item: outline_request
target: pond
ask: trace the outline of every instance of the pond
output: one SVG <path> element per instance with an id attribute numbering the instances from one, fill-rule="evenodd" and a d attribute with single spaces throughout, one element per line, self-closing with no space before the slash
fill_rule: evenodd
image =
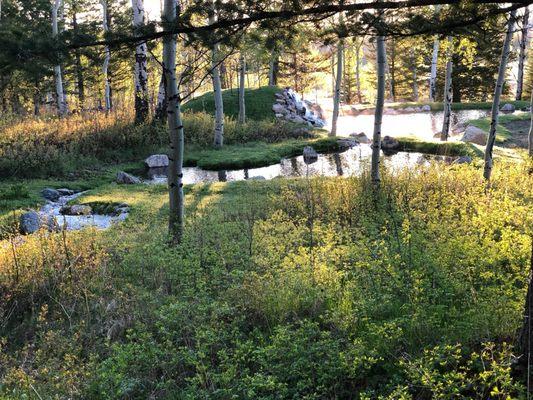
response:
<path id="1" fill-rule="evenodd" d="M 388 112 L 395 112 L 395 114 L 384 114 L 382 124 L 382 136 L 388 135 L 397 137 L 406 136 L 413 136 L 425 140 L 433 140 L 434 135 L 442 130 L 443 118 L 444 112 L 420 112 L 398 113 L 394 110 Z M 351 133 L 365 132 L 367 136 L 371 137 L 374 127 L 374 115 L 361 115 L 348 115 L 340 116 L 337 123 L 337 134 L 340 136 L 347 136 Z M 452 112 L 451 118 L 452 122 L 452 127 L 457 124 L 466 122 L 469 120 L 483 118 L 489 116 L 490 110 L 458 110 Z M 331 122 L 329 119 L 325 129 L 331 130 Z"/>
<path id="2" fill-rule="evenodd" d="M 189 184 L 234 181 L 261 179 L 267 180 L 280 177 L 330 176 L 349 176 L 361 173 L 365 167 L 369 166 L 371 155 L 371 149 L 369 145 L 360 145 L 341 153 L 319 154 L 318 159 L 315 163 L 308 165 L 304 163 L 303 156 L 282 159 L 280 163 L 264 167 L 248 169 L 212 171 L 194 167 L 183 168 L 183 184 Z M 381 157 L 383 164 L 393 171 L 404 168 L 411 168 L 417 165 L 428 164 L 432 156 L 419 153 L 400 152 L 393 155 Z M 167 184 L 166 169 L 153 168 L 146 171 L 143 178 L 147 184 Z"/>

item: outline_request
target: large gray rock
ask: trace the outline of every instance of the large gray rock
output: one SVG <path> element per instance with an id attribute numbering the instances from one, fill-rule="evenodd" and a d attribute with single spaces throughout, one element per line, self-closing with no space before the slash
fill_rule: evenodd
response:
<path id="1" fill-rule="evenodd" d="M 61 207 L 60 212 L 60 214 L 65 215 L 73 215 L 77 216 L 82 215 L 91 215 L 92 213 L 92 208 L 88 205 L 73 205 L 71 206 L 65 206 Z"/>
<path id="2" fill-rule="evenodd" d="M 75 191 L 70 189 L 65 188 L 56 189 L 58 190 L 56 191 L 62 196 L 70 196 L 76 193 Z"/>
<path id="3" fill-rule="evenodd" d="M 514 105 L 510 103 L 505 103 L 500 109 L 500 111 L 504 112 L 511 113 L 515 111 L 515 107 Z"/>
<path id="4" fill-rule="evenodd" d="M 486 143 L 487 137 L 487 133 L 483 130 L 479 128 L 472 125 L 468 125 L 461 139 L 461 141 L 465 142 L 469 142 L 481 145 L 485 145 Z"/>
<path id="5" fill-rule="evenodd" d="M 453 164 L 460 164 L 471 163 L 472 161 L 472 157 L 468 156 L 461 156 L 457 158 L 453 161 Z"/>
<path id="6" fill-rule="evenodd" d="M 399 151 L 400 149 L 400 144 L 398 140 L 396 138 L 388 136 L 384 136 L 381 143 L 381 148 L 384 152 L 388 152 Z"/>
<path id="7" fill-rule="evenodd" d="M 137 184 L 141 183 L 140 179 L 134 176 L 122 171 L 120 171 L 119 173 L 118 171 L 116 178 L 116 182 L 119 184 Z"/>
<path id="8" fill-rule="evenodd" d="M 430 105 L 422 105 L 424 106 L 420 107 L 420 110 L 426 112 L 432 111 L 431 110 L 431 109 Z"/>
<path id="9" fill-rule="evenodd" d="M 35 232 L 39 230 L 41 226 L 41 220 L 39 214 L 35 211 L 31 210 L 31 211 L 26 212 L 20 216 L 19 223 L 19 229 L 22 234 L 30 234 Z"/>
<path id="10" fill-rule="evenodd" d="M 145 163 L 148 168 L 161 167 L 167 167 L 169 164 L 169 160 L 167 155 L 165 154 L 154 154 L 156 155 L 152 155 L 145 159 Z"/>
<path id="11" fill-rule="evenodd" d="M 340 151 L 344 151 L 356 146 L 359 145 L 359 142 L 352 138 L 341 138 L 337 139 L 337 144 L 338 146 Z"/>
<path id="12" fill-rule="evenodd" d="M 55 189 L 50 188 L 46 188 L 41 191 L 41 195 L 46 199 L 54 202 L 58 200 L 61 195 L 59 191 Z"/>
<path id="13" fill-rule="evenodd" d="M 318 153 L 310 146 L 305 146 L 303 150 L 303 156 L 305 164 L 311 164 L 317 161 L 318 159 Z"/>
<path id="14" fill-rule="evenodd" d="M 277 114 L 287 114 L 287 110 L 285 106 L 277 103 L 272 106 L 272 110 Z"/>
<path id="15" fill-rule="evenodd" d="M 355 138 L 359 143 L 365 143 L 363 144 L 370 143 L 370 140 L 363 131 L 359 133 L 352 133 L 348 136 Z"/>

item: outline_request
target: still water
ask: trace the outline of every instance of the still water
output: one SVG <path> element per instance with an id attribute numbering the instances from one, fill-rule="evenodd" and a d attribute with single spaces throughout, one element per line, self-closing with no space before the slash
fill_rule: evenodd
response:
<path id="1" fill-rule="evenodd" d="M 432 140 L 434 135 L 442 130 L 443 118 L 443 112 L 416 112 L 414 113 L 405 113 L 389 115 L 387 114 L 383 115 L 382 128 L 382 136 L 388 135 L 396 137 L 405 136 L 415 136 L 424 140 Z M 337 123 L 337 134 L 341 136 L 347 136 L 351 133 L 355 133 L 364 132 L 367 136 L 371 137 L 374 126 L 374 115 L 361 115 L 353 116 L 347 115 L 345 116 L 340 116 Z M 466 122 L 469 120 L 483 118 L 489 116 L 490 110 L 458 110 L 452 112 L 452 127 L 457 124 Z M 330 122 L 328 119 L 328 124 L 325 129 L 331 130 Z"/>
<path id="2" fill-rule="evenodd" d="M 318 159 L 315 163 L 308 165 L 304 163 L 303 156 L 284 159 L 279 163 L 264 167 L 249 169 L 214 171 L 205 170 L 195 167 L 183 168 L 184 177 L 183 178 L 184 184 L 190 184 L 215 182 L 236 181 L 251 179 L 271 179 L 281 177 L 329 176 L 349 176 L 361 173 L 365 167 L 369 166 L 371 154 L 371 149 L 369 145 L 359 145 L 342 153 L 324 154 L 319 154 Z M 392 171 L 404 168 L 408 168 L 429 163 L 430 157 L 421 153 L 400 152 L 390 156 L 383 156 L 382 163 Z M 153 168 L 147 171 L 145 177 L 145 182 L 151 184 L 166 184 L 166 170 Z"/>

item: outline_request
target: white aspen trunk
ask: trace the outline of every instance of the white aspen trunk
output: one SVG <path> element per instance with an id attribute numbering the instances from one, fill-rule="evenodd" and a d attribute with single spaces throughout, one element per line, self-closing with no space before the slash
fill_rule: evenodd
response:
<path id="1" fill-rule="evenodd" d="M 380 173 L 379 168 L 380 162 L 381 140 L 381 130 L 385 92 L 385 67 L 386 61 L 385 38 L 382 36 L 377 36 L 377 77 L 378 81 L 377 88 L 377 96 L 376 100 L 374 128 L 372 143 L 371 174 L 372 181 L 377 187 L 380 183 Z"/>
<path id="2" fill-rule="evenodd" d="M 388 86 L 389 96 L 389 100 L 393 101 L 394 98 L 393 87 L 388 61 L 386 56 L 387 52 L 386 51 L 386 47 L 385 48 L 385 61 L 384 67 L 385 69 L 386 83 Z M 387 46 L 386 45 L 384 41 L 383 46 Z"/>
<path id="3" fill-rule="evenodd" d="M 246 67 L 246 63 L 245 58 L 243 53 L 241 51 L 239 59 L 239 107 L 238 122 L 242 124 L 245 123 L 246 118 L 245 103 L 245 87 Z"/>
<path id="4" fill-rule="evenodd" d="M 165 73 L 163 69 L 159 85 L 155 110 L 154 117 L 156 120 L 163 121 L 165 120 L 167 112 L 166 90 L 165 77 Z"/>
<path id="5" fill-rule="evenodd" d="M 142 123 L 146 121 L 148 117 L 148 93 L 147 82 L 148 78 L 147 73 L 147 46 L 145 41 L 136 46 L 135 51 L 134 79 L 135 99 L 135 123 Z M 137 31 L 145 25 L 145 19 L 144 0 L 132 0 L 133 18 L 133 25 L 134 31 Z"/>
<path id="6" fill-rule="evenodd" d="M 451 117 L 451 106 L 453 94 L 452 81 L 452 77 L 453 63 L 452 59 L 453 49 L 453 38 L 450 36 L 448 36 L 448 51 L 447 58 L 445 83 L 444 94 L 444 109 L 443 126 L 441 132 L 441 137 L 440 137 L 442 141 L 447 141 L 449 134 L 450 125 Z"/>
<path id="7" fill-rule="evenodd" d="M 337 128 L 337 122 L 339 113 L 342 81 L 343 69 L 344 40 L 341 38 L 338 43 L 337 50 L 337 68 L 335 80 L 333 102 L 332 124 L 331 131 L 329 136 L 333 137 L 336 136 Z"/>
<path id="8" fill-rule="evenodd" d="M 491 124 L 487 138 L 487 142 L 485 150 L 484 163 L 484 171 L 483 175 L 486 180 L 490 180 L 493 164 L 493 159 L 492 154 L 496 136 L 496 132 L 499 116 L 500 99 L 505 78 L 505 74 L 510 50 L 510 43 L 512 38 L 514 25 L 516 14 L 516 9 L 510 12 L 506 35 L 504 40 L 501 57 L 493 100 L 491 114 Z"/>
<path id="9" fill-rule="evenodd" d="M 522 96 L 523 88 L 524 68 L 528 38 L 529 8 L 525 6 L 522 22 L 520 45 L 518 70 L 517 77 L 516 100 L 521 100 Z"/>
<path id="10" fill-rule="evenodd" d="M 171 153 L 169 159 L 168 177 L 169 191 L 169 232 L 172 239 L 173 243 L 177 244 L 181 243 L 184 227 L 184 211 L 183 174 L 182 169 L 183 163 L 184 135 L 180 104 L 180 98 L 177 85 L 176 70 L 176 35 L 170 35 L 163 38 L 163 62 L 166 86 L 166 90 L 168 107 L 167 111 L 168 115 L 167 117 L 169 129 L 171 146 Z M 163 15 L 164 21 L 170 24 L 176 20 L 176 4 L 175 0 L 164 0 L 164 4 Z"/>
<path id="11" fill-rule="evenodd" d="M 108 74 L 108 69 L 110 61 L 110 50 L 108 46 L 104 46 L 104 59 L 102 67 L 102 71 L 105 85 L 104 90 L 105 110 L 110 111 L 112 106 L 111 105 L 111 95 L 110 80 Z M 100 4 L 102 5 L 102 25 L 104 33 L 105 34 L 109 33 L 108 18 L 107 0 L 100 0 Z"/>
<path id="12" fill-rule="evenodd" d="M 224 127 L 224 118 L 223 103 L 219 64 L 219 46 L 218 42 L 213 44 L 212 51 L 212 80 L 215 104 L 215 116 L 214 139 L 214 146 L 218 148 L 223 147 Z M 217 20 L 215 6 L 215 1 L 213 0 L 211 12 L 209 16 L 209 24 L 214 24 Z"/>
<path id="13" fill-rule="evenodd" d="M 432 57 L 430 74 L 429 83 L 429 102 L 435 102 L 436 96 L 436 87 L 437 69 L 437 65 L 439 49 L 440 44 L 438 37 L 435 37 L 433 45 Z"/>
<path id="14" fill-rule="evenodd" d="M 105 45 L 104 50 L 105 56 L 103 61 L 102 70 L 105 86 L 104 90 L 105 108 L 106 111 L 110 111 L 112 107 L 111 100 L 111 93 L 110 80 L 108 74 L 108 69 L 110 61 L 111 56 L 109 47 Z M 100 0 L 100 4 L 102 5 L 102 23 L 104 34 L 109 33 L 108 18 L 107 0 Z"/>
<path id="15" fill-rule="evenodd" d="M 57 102 L 57 110 L 60 117 L 67 115 L 68 111 L 65 93 L 64 93 L 62 77 L 61 68 L 60 64 L 59 65 L 54 66 L 54 77 L 56 90 Z M 59 31 L 58 26 L 58 13 L 63 4 L 63 0 L 55 0 L 51 7 L 52 19 L 52 34 L 54 38 L 57 37 Z"/>

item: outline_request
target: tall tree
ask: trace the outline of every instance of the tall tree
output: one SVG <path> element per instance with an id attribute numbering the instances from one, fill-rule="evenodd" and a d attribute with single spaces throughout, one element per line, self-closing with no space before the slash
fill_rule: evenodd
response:
<path id="1" fill-rule="evenodd" d="M 531 113 L 530 127 L 528 137 L 528 151 L 529 157 L 533 157 L 533 88 L 531 89 L 530 102 L 530 115 Z"/>
<path id="2" fill-rule="evenodd" d="M 381 34 L 377 39 L 377 93 L 374 120 L 374 127 L 372 143 L 371 172 L 371 177 L 372 181 L 376 186 L 380 184 L 380 173 L 379 168 L 380 162 L 381 140 L 381 130 L 385 92 L 385 67 L 386 61 L 385 38 Z"/>
<path id="3" fill-rule="evenodd" d="M 54 75 L 56 91 L 57 110 L 59 116 L 65 116 L 68 112 L 66 97 L 64 92 L 63 83 L 62 73 L 60 64 L 56 64 L 54 67 Z M 55 0 L 52 4 L 51 10 L 52 16 L 52 37 L 57 38 L 59 32 L 58 23 L 58 16 L 60 11 L 63 6 L 63 0 Z"/>
<path id="4" fill-rule="evenodd" d="M 522 21 L 522 25 L 520 43 L 520 49 L 518 62 L 519 62 L 518 66 L 517 81 L 516 95 L 515 100 L 521 100 L 522 98 L 524 75 L 524 67 L 526 56 L 526 51 L 528 39 L 529 8 L 525 7 L 523 16 Z"/>
<path id="5" fill-rule="evenodd" d="M 336 136 L 337 128 L 337 122 L 339 114 L 341 94 L 341 90 L 343 74 L 344 45 L 344 40 L 341 36 L 338 41 L 337 50 L 337 64 L 336 77 L 335 81 L 333 103 L 332 124 L 331 131 L 329 136 Z M 342 13 L 339 18 L 341 26 L 342 24 Z"/>
<path id="6" fill-rule="evenodd" d="M 212 53 L 211 72 L 214 96 L 215 104 L 215 116 L 214 139 L 214 146 L 218 148 L 223 147 L 224 129 L 224 116 L 222 92 L 219 63 L 220 63 L 219 56 L 219 44 L 216 40 L 212 45 L 211 51 Z M 214 0 L 213 0 L 209 12 L 209 24 L 213 24 L 217 22 L 216 5 Z"/>
<path id="7" fill-rule="evenodd" d="M 134 78 L 135 108 L 135 123 L 142 123 L 147 120 L 149 111 L 148 98 L 148 84 L 147 61 L 147 46 L 146 42 L 142 42 L 136 45 L 135 50 Z M 136 33 L 140 33 L 145 25 L 145 17 L 144 0 L 132 0 L 133 18 L 133 28 Z"/>
<path id="8" fill-rule="evenodd" d="M 111 92 L 111 85 L 109 76 L 108 71 L 111 55 L 109 46 L 105 45 L 104 48 L 104 58 L 102 68 L 102 72 L 104 80 L 104 94 L 105 110 L 110 111 L 112 107 Z M 104 35 L 108 34 L 110 30 L 109 24 L 107 0 L 99 0 L 102 7 L 102 24 Z"/>
<path id="9" fill-rule="evenodd" d="M 433 49 L 432 53 L 430 74 L 429 81 L 429 102 L 436 102 L 436 87 L 437 69 L 437 65 L 439 49 L 440 44 L 438 36 L 435 36 L 433 44 Z M 440 6 L 435 6 L 435 12 L 437 15 L 440 10 Z"/>
<path id="10" fill-rule="evenodd" d="M 453 97 L 452 78 L 453 61 L 452 57 L 453 51 L 453 40 L 451 36 L 448 36 L 447 62 L 446 67 L 446 71 L 444 93 L 444 99 L 443 103 L 444 108 L 443 125 L 440 137 L 442 141 L 447 141 L 449 133 L 451 117 L 451 105 Z"/>
<path id="11" fill-rule="evenodd" d="M 80 109 L 84 109 L 85 95 L 85 87 L 84 74 L 81 57 L 81 52 L 79 49 L 75 49 L 74 53 L 75 55 L 75 66 L 77 87 L 78 97 L 78 101 Z M 77 9 L 76 5 L 73 5 L 71 10 L 72 14 L 72 27 L 75 35 L 79 35 L 79 28 L 77 18 Z"/>
<path id="12" fill-rule="evenodd" d="M 167 111 L 168 115 L 167 118 L 170 136 L 171 148 L 171 154 L 169 158 L 169 170 L 168 174 L 169 194 L 169 230 L 173 243 L 177 244 L 181 243 L 184 226 L 184 210 L 183 175 L 182 168 L 183 164 L 184 134 L 183 124 L 181 114 L 180 96 L 179 94 L 176 75 L 176 35 L 166 35 L 163 39 L 163 66 L 165 77 L 167 101 L 168 107 Z M 177 13 L 176 0 L 164 0 L 163 17 L 163 23 L 171 26 L 176 21 Z"/>
<path id="13" fill-rule="evenodd" d="M 498 124 L 499 114 L 500 99 L 505 78 L 505 74 L 510 50 L 510 44 L 512 37 L 516 14 L 516 9 L 510 12 L 507 29 L 504 40 L 496 84 L 494 92 L 494 95 L 491 112 L 491 124 L 487 138 L 487 142 L 485 150 L 484 163 L 484 171 L 483 175 L 486 180 L 490 180 L 493 164 L 493 149 L 496 137 L 496 129 Z"/>
<path id="14" fill-rule="evenodd" d="M 246 61 L 243 53 L 241 50 L 239 57 L 239 105 L 238 122 L 242 124 L 245 123 L 246 118 L 245 103 L 245 89 L 246 67 Z"/>

